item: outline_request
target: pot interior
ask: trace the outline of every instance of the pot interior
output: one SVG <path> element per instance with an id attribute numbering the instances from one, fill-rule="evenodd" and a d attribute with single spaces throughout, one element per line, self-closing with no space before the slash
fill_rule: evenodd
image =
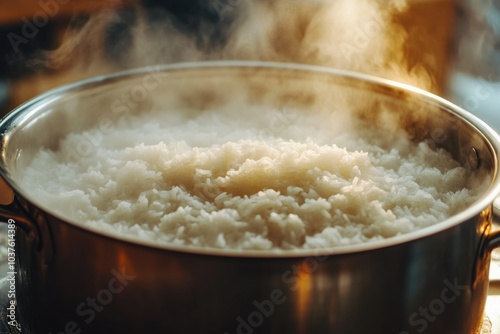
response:
<path id="1" fill-rule="evenodd" d="M 462 166 L 467 167 L 470 186 L 487 182 L 486 191 L 479 201 L 492 191 L 497 181 L 496 138 L 488 128 L 467 113 L 443 100 L 405 86 L 356 74 L 303 66 L 277 64 L 209 63 L 172 65 L 161 68 L 148 68 L 99 78 L 65 87 L 48 93 L 16 110 L 3 120 L 1 151 L 2 166 L 8 182 L 26 198 L 30 199 L 30 189 L 20 189 L 17 181 L 21 172 L 41 148 L 57 149 L 61 138 L 96 126 L 104 132 L 113 131 L 114 125 L 135 114 L 163 112 L 178 110 L 197 113 L 208 109 L 232 107 L 236 113 L 240 105 L 262 107 L 262 113 L 254 117 L 269 117 L 271 110 L 291 108 L 299 109 L 306 113 L 336 113 L 340 119 L 353 115 L 358 128 L 376 129 L 388 136 L 398 137 L 406 134 L 416 141 L 426 141 L 431 147 L 447 149 Z M 98 132 L 94 138 L 97 146 L 99 138 Z M 74 148 L 76 153 L 87 148 Z"/>

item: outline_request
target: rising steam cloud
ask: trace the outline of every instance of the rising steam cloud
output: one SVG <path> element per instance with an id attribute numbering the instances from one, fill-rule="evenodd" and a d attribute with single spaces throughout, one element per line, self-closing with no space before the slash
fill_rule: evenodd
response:
<path id="1" fill-rule="evenodd" d="M 414 85 L 428 90 L 432 89 L 432 80 L 422 66 L 409 66 L 405 52 L 408 37 L 405 29 L 393 18 L 407 10 L 407 0 L 335 0 L 297 1 L 284 0 L 266 1 L 250 1 L 242 0 L 222 3 L 218 0 L 213 0 L 206 5 L 211 20 L 200 20 L 193 29 L 184 29 L 171 14 L 153 9 L 147 9 L 139 6 L 103 11 L 90 17 L 86 23 L 74 29 L 69 29 L 59 49 L 45 54 L 44 59 L 45 65 L 55 68 L 63 68 L 74 77 L 84 77 L 133 67 L 186 61 L 230 59 L 279 61 L 312 64 L 362 72 Z M 117 26 L 118 42 L 114 41 L 111 49 L 105 35 L 113 25 Z"/>

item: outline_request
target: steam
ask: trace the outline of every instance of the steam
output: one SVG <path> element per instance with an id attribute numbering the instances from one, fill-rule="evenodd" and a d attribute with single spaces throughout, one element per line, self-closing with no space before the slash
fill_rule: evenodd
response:
<path id="1" fill-rule="evenodd" d="M 177 18 L 165 11 L 137 6 L 104 11 L 92 16 L 80 28 L 68 30 L 59 50 L 45 53 L 44 60 L 46 66 L 53 68 L 64 68 L 73 79 L 134 67 L 188 61 L 211 60 L 263 60 L 312 64 L 361 72 L 414 85 L 432 91 L 432 80 L 422 66 L 409 67 L 405 51 L 408 35 L 395 18 L 408 9 L 407 0 L 321 0 L 300 2 L 287 0 L 265 1 L 246 1 L 242 0 L 224 3 L 214 0 L 207 4 L 205 19 L 200 19 L 188 29 Z M 109 36 L 109 30 L 113 25 L 121 27 L 123 31 L 118 31 L 118 43 Z M 110 48 L 110 39 L 114 46 Z"/>

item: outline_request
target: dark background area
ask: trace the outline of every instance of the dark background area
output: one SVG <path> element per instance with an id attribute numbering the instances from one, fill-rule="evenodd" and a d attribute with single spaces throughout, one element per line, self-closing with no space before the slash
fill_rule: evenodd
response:
<path id="1" fill-rule="evenodd" d="M 29 78 L 35 76 L 46 76 L 46 86 L 52 87 L 71 81 L 71 78 L 53 79 L 54 74 L 65 70 L 60 68 L 56 69 L 47 67 L 43 62 L 45 51 L 55 50 L 60 47 L 62 37 L 69 29 L 78 30 L 95 11 L 110 8 L 117 11 L 117 17 L 105 27 L 103 46 L 105 60 L 113 64 L 117 70 L 125 67 L 126 50 L 131 38 L 131 28 L 137 20 L 137 7 L 141 6 L 141 13 L 145 15 L 148 22 L 152 24 L 159 22 L 168 16 L 178 30 L 194 37 L 205 35 L 197 40 L 197 47 L 203 50 L 218 48 L 224 44 L 226 36 L 224 32 L 231 23 L 233 13 L 220 20 L 219 14 L 214 6 L 215 1 L 195 0 L 174 1 L 170 0 L 122 0 L 118 5 L 112 1 L 104 1 L 97 5 L 91 0 L 87 6 L 83 0 L 73 0 L 69 2 L 67 8 L 61 4 L 57 9 L 57 14 L 50 18 L 46 9 L 40 7 L 36 1 L 19 0 L 19 4 L 0 5 L 4 11 L 0 16 L 0 117 L 25 100 L 38 94 L 40 89 L 34 90 L 32 95 L 29 91 Z M 46 24 L 34 25 L 36 33 L 26 24 L 27 20 L 32 24 L 40 11 L 48 17 Z M 22 88 L 21 93 L 17 93 L 18 82 L 26 82 Z M 208 37 L 203 30 L 207 25 L 212 26 Z M 78 2 L 78 5 L 69 6 L 73 2 Z M 53 80 L 55 84 L 50 84 L 48 80 Z"/>

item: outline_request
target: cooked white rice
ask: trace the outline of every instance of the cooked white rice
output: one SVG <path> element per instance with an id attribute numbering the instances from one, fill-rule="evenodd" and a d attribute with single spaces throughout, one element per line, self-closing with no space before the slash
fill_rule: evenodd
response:
<path id="1" fill-rule="evenodd" d="M 105 134 L 97 128 L 81 134 L 72 134 L 63 140 L 58 151 L 41 150 L 24 173 L 21 184 L 43 205 L 70 220 L 104 230 L 150 240 L 163 244 L 256 250 L 312 248 L 356 244 L 396 236 L 438 223 L 472 202 L 475 198 L 473 191 L 466 188 L 465 170 L 444 151 L 432 151 L 426 143 L 413 144 L 400 133 L 393 135 L 366 130 L 356 134 L 339 124 L 338 115 L 330 118 L 308 116 L 292 111 L 269 111 L 266 118 L 251 108 L 234 113 L 227 111 L 209 111 L 199 114 L 184 112 L 128 117 Z M 79 151 L 79 161 L 74 159 Z"/>

